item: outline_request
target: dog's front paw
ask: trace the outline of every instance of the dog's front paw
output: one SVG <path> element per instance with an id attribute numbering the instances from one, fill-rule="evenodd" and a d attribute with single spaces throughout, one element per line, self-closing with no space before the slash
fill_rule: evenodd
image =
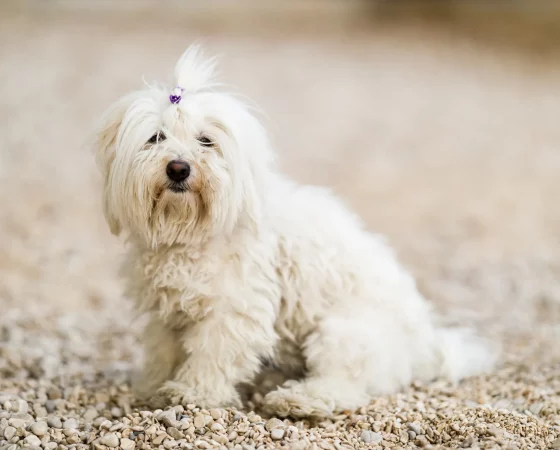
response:
<path id="1" fill-rule="evenodd" d="M 168 406 L 194 404 L 202 408 L 226 407 L 231 406 L 240 408 L 242 405 L 238 393 L 235 391 L 220 395 L 218 391 L 212 392 L 205 392 L 183 383 L 171 381 L 167 381 L 162 387 L 157 390 L 155 395 L 153 395 L 150 401 L 150 405 L 154 408 L 164 408 Z"/>
<path id="2" fill-rule="evenodd" d="M 290 387 L 282 387 L 267 394 L 263 400 L 263 408 L 266 413 L 282 417 L 303 418 L 311 417 L 314 418 L 327 418 L 333 415 L 334 403 L 332 400 L 325 398 L 320 398 L 312 396 L 304 390 L 300 384 L 293 383 Z"/>

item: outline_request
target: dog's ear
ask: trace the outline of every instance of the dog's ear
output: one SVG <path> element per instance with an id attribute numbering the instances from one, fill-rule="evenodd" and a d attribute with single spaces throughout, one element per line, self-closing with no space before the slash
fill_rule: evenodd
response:
<path id="1" fill-rule="evenodd" d="M 121 225 L 113 211 L 111 205 L 111 190 L 109 184 L 111 168 L 113 162 L 115 158 L 116 144 L 120 128 L 127 110 L 130 104 L 130 99 L 125 97 L 112 105 L 103 116 L 97 125 L 92 136 L 90 146 L 94 152 L 97 164 L 103 176 L 104 180 L 103 210 L 111 232 L 115 235 L 119 235 L 121 231 Z"/>
<path id="2" fill-rule="evenodd" d="M 109 175 L 110 168 L 115 156 L 115 150 L 118 133 L 125 114 L 130 104 L 130 99 L 125 97 L 115 103 L 107 110 L 98 123 L 94 130 L 90 145 L 94 152 L 97 164 L 105 178 Z"/>
<path id="3" fill-rule="evenodd" d="M 103 199 L 103 211 L 110 230 L 113 235 L 117 236 L 120 234 L 122 227 L 120 222 L 114 213 L 112 208 L 110 205 L 110 196 L 111 194 L 106 184 Z"/>

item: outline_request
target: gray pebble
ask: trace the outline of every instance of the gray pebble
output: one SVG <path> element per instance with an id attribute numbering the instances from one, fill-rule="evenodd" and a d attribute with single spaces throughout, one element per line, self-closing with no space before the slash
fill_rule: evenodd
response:
<path id="1" fill-rule="evenodd" d="M 4 429 L 4 433 L 3 434 L 5 439 L 9 441 L 16 433 L 16 428 L 12 426 L 9 426 Z"/>
<path id="2" fill-rule="evenodd" d="M 53 416 L 47 419 L 47 425 L 53 428 L 58 428 L 58 429 L 62 428 L 62 423 L 60 418 L 55 416 Z"/>
<path id="3" fill-rule="evenodd" d="M 51 413 L 55 411 L 56 409 L 56 403 L 52 400 L 47 400 L 45 404 L 45 407 L 48 413 Z"/>
<path id="4" fill-rule="evenodd" d="M 174 427 L 170 427 L 167 429 L 167 433 L 173 438 L 179 440 L 177 439 L 181 439 L 185 436 L 176 428 Z"/>
<path id="5" fill-rule="evenodd" d="M 21 398 L 15 394 L 4 392 L 0 392 L 0 404 L 4 404 L 6 402 L 12 400 L 16 400 Z"/>
<path id="6" fill-rule="evenodd" d="M 360 438 L 361 440 L 366 443 L 380 443 L 383 439 L 382 435 L 379 433 L 374 432 L 369 430 L 365 430 L 361 433 Z"/>
<path id="7" fill-rule="evenodd" d="M 271 431 L 270 435 L 273 440 L 280 440 L 284 437 L 285 431 L 284 429 L 280 428 L 276 428 Z"/>
<path id="8" fill-rule="evenodd" d="M 76 429 L 78 428 L 78 424 L 77 420 L 73 418 L 69 418 L 63 422 L 63 428 L 66 429 Z"/>
<path id="9" fill-rule="evenodd" d="M 219 432 L 225 429 L 224 428 L 220 423 L 213 423 L 210 428 L 211 428 L 211 430 L 215 432 Z"/>
<path id="10" fill-rule="evenodd" d="M 31 426 L 30 431 L 37 436 L 41 437 L 48 433 L 48 427 L 47 423 L 43 421 L 40 421 L 35 423 Z"/>
<path id="11" fill-rule="evenodd" d="M 22 399 L 18 398 L 10 401 L 11 405 L 11 411 L 18 414 L 25 414 L 29 411 L 29 407 L 27 402 Z"/>
<path id="12" fill-rule="evenodd" d="M 167 427 L 171 427 L 180 428 L 180 422 L 176 420 L 176 414 L 174 410 L 169 410 L 163 412 L 159 414 L 156 418 L 160 421 Z"/>
<path id="13" fill-rule="evenodd" d="M 419 435 L 423 434 L 423 432 L 422 428 L 419 424 L 413 423 L 409 423 L 408 425 L 408 429 L 412 431 L 417 435 Z"/>

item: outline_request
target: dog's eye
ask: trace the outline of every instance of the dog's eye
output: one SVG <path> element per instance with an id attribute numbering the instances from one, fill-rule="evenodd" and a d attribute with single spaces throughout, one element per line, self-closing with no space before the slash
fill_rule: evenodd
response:
<path id="1" fill-rule="evenodd" d="M 153 144 L 164 141 L 166 138 L 165 134 L 163 132 L 159 131 L 153 135 L 146 143 Z"/>
<path id="2" fill-rule="evenodd" d="M 202 135 L 197 138 L 198 141 L 201 146 L 206 148 L 210 148 L 214 146 L 214 142 L 207 136 L 206 135 Z"/>

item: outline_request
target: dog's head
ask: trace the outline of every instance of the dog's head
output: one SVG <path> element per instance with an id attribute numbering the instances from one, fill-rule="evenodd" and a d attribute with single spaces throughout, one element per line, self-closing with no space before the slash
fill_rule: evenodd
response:
<path id="1" fill-rule="evenodd" d="M 230 233 L 238 226 L 253 227 L 260 223 L 262 189 L 268 173 L 271 154 L 265 131 L 242 103 L 232 96 L 214 91 L 213 77 L 214 61 L 202 59 L 198 47 L 190 47 L 178 61 L 175 71 L 175 86 L 147 88 L 124 97 L 109 108 L 95 134 L 95 150 L 98 163 L 104 176 L 104 211 L 112 232 L 118 235 L 122 229 L 151 246 L 168 245 L 206 239 L 219 234 Z"/>

